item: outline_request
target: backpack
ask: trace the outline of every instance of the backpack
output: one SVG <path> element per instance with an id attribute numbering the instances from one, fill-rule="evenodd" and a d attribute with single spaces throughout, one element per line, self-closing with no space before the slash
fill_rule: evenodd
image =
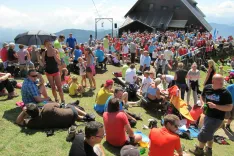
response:
<path id="1" fill-rule="evenodd" d="M 135 84 L 127 84 L 126 89 L 125 89 L 128 93 L 128 98 L 131 100 L 135 98 L 136 98 L 136 94 L 138 89 L 138 86 Z"/>

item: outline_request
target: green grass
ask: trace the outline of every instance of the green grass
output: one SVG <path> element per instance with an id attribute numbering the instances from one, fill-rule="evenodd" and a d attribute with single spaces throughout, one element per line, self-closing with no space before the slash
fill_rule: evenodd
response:
<path id="1" fill-rule="evenodd" d="M 20 156 L 18 155 L 27 156 L 67 156 L 71 145 L 72 144 L 65 141 L 67 133 L 67 129 L 61 130 L 56 130 L 54 136 L 50 137 L 46 137 L 45 132 L 39 130 L 35 130 L 23 129 L 18 126 L 14 124 L 16 118 L 21 110 L 15 106 L 16 101 L 21 101 L 20 97 L 8 101 L 4 101 L 4 97 L 1 97 L 0 100 L 0 155 L 3 156 Z M 104 74 L 100 74 L 96 75 L 97 84 L 97 88 L 94 92 L 94 94 L 92 97 L 72 98 L 65 94 L 66 102 L 71 102 L 77 99 L 81 100 L 81 106 L 83 106 L 88 113 L 94 112 L 93 107 L 96 93 L 100 89 L 100 85 L 105 82 L 105 80 L 113 78 L 111 73 L 115 71 L 119 71 L 121 69 L 113 66 L 108 66 L 108 71 Z M 138 121 L 137 125 L 135 130 L 139 130 L 148 135 L 150 130 L 143 130 L 142 128 L 143 124 L 148 125 L 148 119 L 158 116 L 156 112 L 148 112 L 142 108 L 137 107 L 133 108 L 130 108 L 130 111 L 136 113 L 143 113 L 143 121 Z M 214 144 L 214 156 L 233 156 L 234 154 L 233 142 L 229 141 L 232 144 L 228 146 L 223 146 Z M 117 155 L 120 152 L 116 149 L 111 147 L 106 144 L 104 139 L 102 143 L 104 147 L 106 155 L 109 156 Z M 197 142 L 197 139 L 191 140 L 187 140 L 181 139 L 183 145 L 185 145 L 186 150 L 193 147 Z M 96 114 L 96 120 L 102 122 L 102 117 Z M 202 73 L 202 80 L 199 82 L 203 83 L 205 75 L 206 74 Z M 224 131 L 222 129 L 217 133 L 224 135 Z M 50 88 L 47 93 L 52 97 Z M 20 93 L 20 90 L 17 89 L 17 92 Z M 76 124 L 81 124 L 80 122 Z M 85 128 L 81 126 L 80 128 Z M 145 155 L 147 155 L 148 151 L 147 152 Z"/>

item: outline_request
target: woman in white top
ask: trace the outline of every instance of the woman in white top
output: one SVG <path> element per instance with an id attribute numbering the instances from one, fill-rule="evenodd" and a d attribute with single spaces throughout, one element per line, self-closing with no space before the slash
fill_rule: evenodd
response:
<path id="1" fill-rule="evenodd" d="M 200 76 L 200 72 L 201 71 L 197 70 L 197 64 L 195 63 L 193 63 L 190 70 L 188 71 L 187 78 L 187 83 L 189 90 L 187 94 L 187 104 L 189 105 L 191 90 L 192 90 L 193 92 L 194 106 L 197 102 L 198 98 L 198 93 L 197 93 L 199 89 L 199 82 Z"/>
<path id="2" fill-rule="evenodd" d="M 129 51 L 129 45 L 128 47 L 127 43 L 124 43 L 123 47 L 122 48 L 122 58 L 123 64 L 125 60 L 127 60 L 128 55 Z"/>

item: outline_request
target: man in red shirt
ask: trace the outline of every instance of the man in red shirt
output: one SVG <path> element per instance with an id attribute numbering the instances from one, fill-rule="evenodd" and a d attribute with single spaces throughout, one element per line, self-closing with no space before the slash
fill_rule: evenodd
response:
<path id="1" fill-rule="evenodd" d="M 175 133 L 178 129 L 180 121 L 178 117 L 176 115 L 170 114 L 164 117 L 164 127 L 160 128 L 154 128 L 151 130 L 149 135 L 150 141 L 149 156 L 173 156 L 174 154 L 174 150 L 176 150 L 179 156 L 181 156 L 183 155 L 181 147 L 180 140 L 179 136 L 176 134 Z"/>
<path id="2" fill-rule="evenodd" d="M 119 111 L 119 100 L 116 98 L 112 98 L 109 102 L 107 109 L 107 112 L 104 112 L 103 117 L 104 124 L 105 128 L 106 136 L 106 141 L 113 146 L 117 147 L 121 147 L 127 144 L 135 144 L 141 141 L 142 139 L 143 138 L 139 135 L 134 135 L 133 130 L 132 130 L 125 112 Z M 128 134 L 128 138 L 126 135 L 125 130 L 126 130 Z"/>
<path id="3" fill-rule="evenodd" d="M 7 60 L 8 60 L 7 56 L 8 50 L 8 44 L 7 43 L 3 43 L 3 48 L 1 49 L 0 54 L 4 67 L 5 70 L 7 66 Z"/>

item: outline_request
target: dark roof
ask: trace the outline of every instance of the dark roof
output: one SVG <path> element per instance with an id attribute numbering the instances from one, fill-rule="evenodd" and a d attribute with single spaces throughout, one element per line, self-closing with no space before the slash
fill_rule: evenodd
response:
<path id="1" fill-rule="evenodd" d="M 161 12 L 156 12 L 155 16 L 156 14 L 158 17 L 148 17 L 151 16 L 146 13 L 136 13 L 132 14 L 133 10 L 144 0 L 137 0 L 135 4 L 132 7 L 126 14 L 124 17 L 126 18 L 128 17 L 134 21 L 135 20 L 141 21 L 143 23 L 152 27 L 159 27 L 160 23 L 164 23 L 166 28 L 169 24 L 171 22 L 167 20 L 173 20 L 171 19 L 170 19 L 170 15 L 162 15 Z M 204 19 L 205 15 L 204 14 L 197 6 L 197 2 L 194 0 L 181 0 L 181 1 L 192 13 L 201 23 L 209 32 L 210 30 L 211 32 L 212 28 L 208 22 Z M 159 17 L 161 17 L 163 17 L 160 19 Z M 152 14 L 150 15 L 152 16 Z M 172 14 L 173 16 L 173 13 Z"/>

